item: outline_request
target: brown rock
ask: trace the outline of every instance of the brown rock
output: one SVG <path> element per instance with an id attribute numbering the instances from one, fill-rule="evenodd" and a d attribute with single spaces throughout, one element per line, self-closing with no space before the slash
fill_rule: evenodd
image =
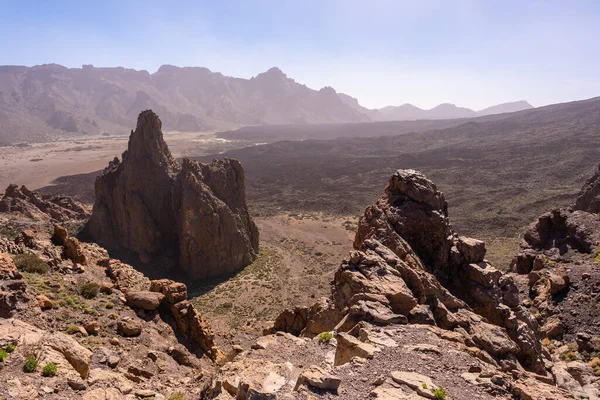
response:
<path id="1" fill-rule="evenodd" d="M 12 258 L 8 253 L 4 253 L 0 252 L 0 280 L 19 279 L 23 276 L 18 272 L 15 264 Z"/>
<path id="2" fill-rule="evenodd" d="M 68 236 L 68 232 L 67 229 L 60 225 L 56 224 L 55 224 L 53 229 L 54 229 L 51 239 L 55 245 L 64 245 L 66 240 Z"/>
<path id="3" fill-rule="evenodd" d="M 45 310 L 53 308 L 53 303 L 47 296 L 43 295 L 38 295 L 36 298 L 38 304 L 42 310 Z"/>
<path id="4" fill-rule="evenodd" d="M 486 253 L 485 243 L 483 241 L 471 238 L 461 236 L 458 240 L 457 245 L 459 251 L 461 252 L 467 263 L 478 263 L 483 261 Z"/>
<path id="5" fill-rule="evenodd" d="M 315 365 L 312 365 L 298 376 L 294 390 L 298 390 L 299 387 L 306 384 L 314 388 L 325 390 L 337 391 L 341 383 L 341 379 L 328 373 L 321 368 Z"/>
<path id="6" fill-rule="evenodd" d="M 88 323 L 84 326 L 84 328 L 87 332 L 88 333 L 92 335 L 97 335 L 99 332 L 99 325 L 97 321 L 93 321 Z"/>
<path id="7" fill-rule="evenodd" d="M 141 309 L 148 311 L 152 311 L 157 309 L 160 305 L 165 296 L 161 293 L 148 291 L 129 291 L 126 295 L 126 302 L 128 306 Z"/>
<path id="8" fill-rule="evenodd" d="M 117 325 L 117 332 L 121 335 L 127 337 L 131 337 L 140 336 L 142 329 L 139 324 L 132 321 L 119 321 Z"/>
<path id="9" fill-rule="evenodd" d="M 540 331 L 544 337 L 553 338 L 561 335 L 564 331 L 564 326 L 560 317 L 555 315 L 547 318 L 544 324 L 540 329 Z"/>
<path id="10" fill-rule="evenodd" d="M 236 160 L 226 159 L 207 164 L 201 164 L 185 159 L 182 166 L 174 160 L 163 138 L 160 118 L 149 110 L 139 114 L 136 131 L 131 133 L 127 151 L 123 153 L 123 160 L 114 159 L 95 182 L 96 198 L 92 216 L 86 229 L 97 242 L 109 248 L 125 248 L 150 257 L 154 254 L 172 250 L 178 255 L 181 268 L 192 278 L 201 279 L 229 274 L 246 266 L 254 260 L 258 252 L 258 231 L 248 212 L 245 197 L 245 177 L 240 163 Z"/>
<path id="11" fill-rule="evenodd" d="M 151 280 L 150 291 L 162 293 L 165 297 L 165 301 L 169 304 L 173 304 L 177 303 L 181 301 L 187 300 L 187 288 L 185 284 L 167 279 Z"/>
<path id="12" fill-rule="evenodd" d="M 82 247 L 77 238 L 71 237 L 67 237 L 64 242 L 64 251 L 65 257 L 71 260 L 75 263 L 83 264 L 87 264 L 87 259 L 83 252 Z"/>
<path id="13" fill-rule="evenodd" d="M 359 357 L 367 359 L 373 358 L 374 354 L 379 350 L 375 346 L 360 341 L 354 337 L 346 333 L 341 332 L 336 335 L 337 343 L 334 365 L 342 365 L 350 361 L 355 357 Z"/>

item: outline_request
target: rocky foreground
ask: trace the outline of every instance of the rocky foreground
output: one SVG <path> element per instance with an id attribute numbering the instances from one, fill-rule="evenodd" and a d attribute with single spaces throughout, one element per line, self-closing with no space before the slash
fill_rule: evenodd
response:
<path id="1" fill-rule="evenodd" d="M 486 261 L 483 241 L 458 235 L 451 227 L 447 204 L 442 192 L 420 172 L 399 170 L 392 175 L 382 197 L 360 218 L 353 251 L 342 262 L 331 284 L 331 295 L 308 307 L 294 307 L 284 312 L 249 347 L 222 340 L 219 347 L 209 322 L 189 303 L 186 284 L 166 279 L 152 280 L 128 264 L 114 258 L 96 243 L 81 242 L 75 235 L 85 219 L 62 210 L 75 209 L 69 201 L 42 203 L 38 195 L 10 187 L 0 204 L 8 204 L 0 216 L 9 235 L 0 242 L 0 270 L 0 396 L 9 399 L 242 399 L 494 399 L 596 399 L 600 396 L 599 270 L 600 220 L 596 210 L 599 187 L 597 175 L 586 184 L 576 205 L 545 214 L 526 231 L 521 252 L 516 256 L 509 273 L 503 273 Z M 144 210 L 157 222 L 150 206 L 134 209 L 136 195 L 128 171 L 135 165 L 132 148 L 149 149 L 148 167 L 166 171 L 162 183 L 177 194 L 182 171 L 195 165 L 179 166 L 163 152 L 157 153 L 151 114 L 146 114 L 130 142 L 130 155 L 111 165 L 97 183 L 97 196 L 107 205 L 122 193 L 134 203 L 107 210 L 113 228 L 127 230 L 128 240 L 138 240 L 134 230 L 148 225 L 130 226 L 126 210 Z M 44 218 L 32 218 L 25 210 L 37 210 Z M 142 199 L 151 194 L 139 186 Z M 190 186 L 204 188 L 200 179 Z M 205 180 L 212 168 L 201 171 Z M 58 219 L 58 215 L 71 216 L 75 219 Z"/>

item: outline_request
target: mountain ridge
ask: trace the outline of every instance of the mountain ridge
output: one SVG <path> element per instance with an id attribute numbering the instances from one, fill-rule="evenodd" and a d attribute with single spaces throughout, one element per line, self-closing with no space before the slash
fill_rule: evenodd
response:
<path id="1" fill-rule="evenodd" d="M 461 118 L 481 115 L 474 111 L 446 104 L 427 111 L 408 105 L 372 110 L 364 107 L 354 98 L 327 86 L 317 90 L 295 81 L 278 68 L 274 67 L 249 79 L 230 77 L 203 67 L 181 67 L 165 64 L 154 73 L 122 67 L 96 67 L 84 64 L 81 68 L 68 68 L 58 64 L 45 64 L 33 66 L 0 66 L 0 143 L 12 143 L 22 141 L 46 141 L 58 136 L 84 134 L 109 134 L 128 131 L 128 127 L 133 125 L 139 112 L 146 109 L 153 109 L 162 116 L 166 130 L 192 132 L 229 129 L 257 125 L 352 123 L 398 120 Z M 514 111 L 520 107 L 531 107 L 525 101 L 511 107 L 504 104 L 491 107 L 492 112 Z"/>

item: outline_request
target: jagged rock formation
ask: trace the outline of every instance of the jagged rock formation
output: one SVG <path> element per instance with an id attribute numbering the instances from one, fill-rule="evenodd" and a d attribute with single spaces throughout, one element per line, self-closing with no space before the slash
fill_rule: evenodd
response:
<path id="1" fill-rule="evenodd" d="M 131 133 L 127 151 L 123 153 L 122 161 L 115 158 L 97 179 L 95 184 L 96 198 L 87 230 L 94 240 L 110 249 L 126 249 L 136 252 L 143 262 L 148 261 L 151 254 L 170 252 L 178 257 L 181 268 L 191 277 L 197 279 L 226 275 L 238 270 L 249 264 L 255 259 L 258 249 L 258 231 L 248 212 L 245 199 L 245 181 L 243 169 L 238 161 L 233 159 L 215 160 L 211 165 L 203 164 L 184 159 L 182 166 L 174 160 L 163 138 L 160 118 L 149 109 L 139 115 L 136 131 Z"/>
<path id="2" fill-rule="evenodd" d="M 54 221 L 63 222 L 71 220 L 83 220 L 89 218 L 90 214 L 89 208 L 68 196 L 58 195 L 54 196 L 48 195 L 41 195 L 34 191 L 30 191 L 24 186 L 19 187 L 11 183 L 6 189 L 4 194 L 0 200 L 0 213 L 22 214 L 26 217 L 39 221 Z"/>
<path id="3" fill-rule="evenodd" d="M 600 165 L 594 175 L 589 178 L 583 187 L 575 203 L 575 209 L 580 210 L 586 211 L 590 213 L 600 213 Z"/>
<path id="4" fill-rule="evenodd" d="M 600 351 L 600 339 L 594 328 L 600 324 L 600 310 L 597 304 L 600 300 L 600 267 L 599 263 L 600 237 L 600 221 L 598 196 L 600 192 L 600 169 L 584 185 L 574 205 L 554 210 L 542 215 L 525 230 L 519 254 L 513 259 L 510 267 L 522 293 L 523 304 L 538 319 L 545 342 L 553 353 L 554 369 L 559 386 L 579 395 L 597 399 L 599 393 L 589 379 L 580 376 L 592 375 L 591 366 L 594 365 L 594 374 L 600 377 L 600 360 L 594 361 Z M 590 365 L 577 361 L 572 359 L 588 361 Z M 582 364 L 577 367 L 573 363 Z M 580 370 L 579 376 L 575 369 Z"/>
<path id="5" fill-rule="evenodd" d="M 276 320 L 272 331 L 282 330 L 310 336 L 326 330 L 347 331 L 362 321 L 386 325 L 390 324 L 421 323 L 436 325 L 445 330 L 455 331 L 473 346 L 481 348 L 508 370 L 516 368 L 519 360 L 524 366 L 540 373 L 545 373 L 542 352 L 537 336 L 537 321 L 520 305 L 516 283 L 484 261 L 485 247 L 482 241 L 457 236 L 450 227 L 447 204 L 442 193 L 421 173 L 411 170 L 399 170 L 391 178 L 383 196 L 372 206 L 368 207 L 360 221 L 354 245 L 357 250 L 341 266 L 335 276 L 333 292 L 330 301 L 322 301 L 311 308 L 299 308 L 285 312 Z"/>

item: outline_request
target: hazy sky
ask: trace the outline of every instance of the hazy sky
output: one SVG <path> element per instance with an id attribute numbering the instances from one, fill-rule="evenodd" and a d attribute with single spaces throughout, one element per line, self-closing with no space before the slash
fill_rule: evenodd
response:
<path id="1" fill-rule="evenodd" d="M 225 0 L 167 1 L 104 0 L 100 1 L 54 1 L 0 0 L 0 64 L 35 65 L 45 63 L 57 63 L 70 67 L 92 64 L 96 66 L 122 66 L 155 72 L 160 65 L 204 66 L 227 75 L 249 78 L 276 65 L 289 76 L 315 89 L 329 86 L 358 98 L 362 105 L 373 107 L 411 103 L 427 109 L 445 101 L 477 109 L 501 102 L 526 99 L 536 106 L 578 99 L 600 96 L 600 1 L 505 0 L 443 1 L 364 0 L 230 1 Z"/>

